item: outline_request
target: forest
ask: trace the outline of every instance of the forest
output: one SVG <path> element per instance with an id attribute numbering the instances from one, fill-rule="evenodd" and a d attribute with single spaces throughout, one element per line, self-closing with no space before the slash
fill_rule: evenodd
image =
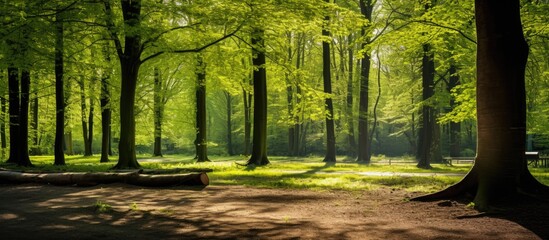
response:
<path id="1" fill-rule="evenodd" d="M 549 104 L 549 1 L 545 0 L 267 0 L 13 0 L 0 3 L 0 196 L 1 235 L 11 238 L 45 236 L 56 238 L 82 238 L 80 230 L 94 233 L 86 237 L 111 239 L 190 238 L 338 238 L 353 239 L 376 238 L 429 239 L 435 237 L 453 239 L 492 239 L 547 238 L 549 184 Z M 25 233 L 29 226 L 38 226 L 35 233 Z M 71 185 L 63 189 L 54 185 Z"/>
<path id="2" fill-rule="evenodd" d="M 311 0 L 289 1 L 11 1 L 2 5 L 0 88 L 2 92 L 0 137 L 3 158 L 15 159 L 14 146 L 32 155 L 55 154 L 57 164 L 63 164 L 63 154 L 100 155 L 103 162 L 119 154 L 121 167 L 135 167 L 135 154 L 196 154 L 199 161 L 208 160 L 207 155 L 260 155 L 325 156 L 327 161 L 335 161 L 336 154 L 368 163 L 372 155 L 391 156 L 413 156 L 426 166 L 431 162 L 441 162 L 444 156 L 474 156 L 476 149 L 476 32 L 473 1 L 319 1 Z M 545 150 L 548 125 L 547 116 L 549 61 L 548 3 L 544 1 L 521 1 L 521 16 L 525 37 L 530 47 L 526 74 L 528 150 Z"/>

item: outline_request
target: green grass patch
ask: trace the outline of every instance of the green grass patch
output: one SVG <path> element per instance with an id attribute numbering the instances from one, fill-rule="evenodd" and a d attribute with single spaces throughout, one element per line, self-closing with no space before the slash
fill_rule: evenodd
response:
<path id="1" fill-rule="evenodd" d="M 271 164 L 259 167 L 248 167 L 242 166 L 236 163 L 244 163 L 248 158 L 241 156 L 224 157 L 220 156 L 210 156 L 212 162 L 196 163 L 192 156 L 184 155 L 171 155 L 160 158 L 145 155 L 137 157 L 143 169 L 166 170 L 176 170 L 174 172 L 188 172 L 208 170 L 211 185 L 241 185 L 257 187 L 327 190 L 335 189 L 340 190 L 369 190 L 384 187 L 420 192 L 431 192 L 439 190 L 457 182 L 468 172 L 472 165 L 464 164 L 449 166 L 442 164 L 432 164 L 433 169 L 420 169 L 409 159 L 391 159 L 391 166 L 385 158 L 378 157 L 373 159 L 370 165 L 359 164 L 349 161 L 339 161 L 336 165 L 328 166 L 322 162 L 322 157 L 270 157 Z M 113 157 L 109 163 L 99 163 L 99 156 L 86 157 L 76 156 L 66 156 L 66 166 L 53 166 L 53 156 L 32 156 L 31 160 L 35 166 L 31 168 L 19 168 L 2 163 L 0 167 L 27 171 L 46 172 L 62 172 L 66 171 L 83 172 L 94 172 L 109 171 L 117 161 Z M 549 169 L 539 168 L 530 168 L 533 175 L 545 184 L 549 184 Z M 399 174 L 406 173 L 405 176 L 395 176 L 393 174 Z M 428 175 L 435 172 L 436 176 Z M 444 174 L 454 174 L 449 176 Z"/>

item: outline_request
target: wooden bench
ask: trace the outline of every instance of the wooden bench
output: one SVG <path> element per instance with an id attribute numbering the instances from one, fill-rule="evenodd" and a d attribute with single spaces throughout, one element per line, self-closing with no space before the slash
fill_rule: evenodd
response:
<path id="1" fill-rule="evenodd" d="M 525 152 L 525 156 L 529 166 L 538 167 L 547 167 L 549 166 L 548 161 L 549 163 L 549 157 L 545 156 L 544 157 L 540 156 L 539 152 Z"/>
<path id="2" fill-rule="evenodd" d="M 527 161 L 529 166 L 538 167 L 549 167 L 549 157 L 545 156 L 540 156 L 539 152 L 525 152 L 525 157 Z M 474 157 L 444 157 L 443 159 L 446 165 L 451 165 L 455 163 L 457 164 L 464 163 L 474 163 L 475 159 Z"/>
<path id="3" fill-rule="evenodd" d="M 444 157 L 443 159 L 444 163 L 451 166 L 451 165 L 455 163 L 458 164 L 467 163 L 471 164 L 474 163 L 475 159 L 475 157 Z"/>

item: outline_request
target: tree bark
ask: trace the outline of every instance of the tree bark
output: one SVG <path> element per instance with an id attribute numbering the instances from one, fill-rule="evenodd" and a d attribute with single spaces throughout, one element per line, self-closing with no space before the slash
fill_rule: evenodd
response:
<path id="1" fill-rule="evenodd" d="M 366 164 L 370 164 L 370 155 L 369 151 L 371 143 L 369 141 L 368 117 L 369 101 L 369 81 L 371 58 L 369 51 L 365 51 L 361 61 L 360 66 L 361 70 L 359 99 L 358 144 L 358 153 L 357 162 Z M 360 7 L 362 15 L 368 20 L 371 21 L 372 17 L 373 5 L 371 0 L 360 0 Z M 368 38 L 369 34 L 365 26 L 361 32 L 363 36 L 367 38 L 361 43 L 361 49 L 366 50 L 368 49 L 369 40 Z"/>
<path id="2" fill-rule="evenodd" d="M 6 121 L 6 114 L 7 108 L 6 110 L 7 101 L 5 97 L 1 97 L 3 98 L 0 98 L 0 116 L 2 120 L 0 122 L 0 134 L 1 150 L 0 148 L 1 154 L 1 159 L 5 159 L 5 152 L 7 147 L 6 128 L 5 119 Z M 2 96 L 6 95 L 5 94 L 5 89 L 6 88 L 2 87 Z M 2 70 L 2 78 L 4 77 L 3 72 Z M 4 81 L 4 79 L 1 80 Z"/>
<path id="3" fill-rule="evenodd" d="M 19 121 L 20 115 L 19 111 L 20 107 L 19 88 L 19 69 L 14 67 L 8 67 L 8 80 L 9 102 L 9 114 L 10 144 L 9 151 L 10 153 L 7 162 L 17 164 L 19 161 L 19 154 L 17 146 L 19 143 L 19 139 L 20 125 Z"/>
<path id="4" fill-rule="evenodd" d="M 83 76 L 81 76 L 79 81 L 78 82 L 80 89 L 80 97 L 81 103 L 80 101 L 81 109 L 81 120 L 83 137 L 84 149 L 84 156 L 91 156 L 91 149 L 88 148 L 92 145 L 90 145 L 89 140 L 90 142 L 90 138 L 88 130 L 88 119 L 86 119 L 86 113 L 87 107 L 86 100 L 85 85 L 85 81 Z"/>
<path id="5" fill-rule="evenodd" d="M 477 30 L 477 104 L 478 138 L 477 156 L 474 166 L 462 181 L 440 192 L 416 198 L 416 200 L 432 200 L 444 198 L 451 198 L 469 194 L 474 196 L 475 207 L 481 210 L 489 210 L 502 205 L 516 205 L 516 197 L 527 194 L 529 199 L 534 195 L 549 197 L 549 188 L 539 182 L 530 174 L 525 157 L 526 119 L 525 69 L 528 53 L 528 46 L 524 38 L 520 18 L 520 4 L 518 0 L 475 0 L 475 15 Z"/>
<path id="6" fill-rule="evenodd" d="M 434 94 L 434 75 L 435 71 L 434 64 L 434 55 L 431 49 L 431 44 L 424 44 L 423 47 L 422 70 L 422 98 L 423 102 L 421 108 L 420 128 L 418 130 L 418 162 L 417 166 L 420 168 L 431 168 L 430 164 L 433 160 L 434 154 L 434 149 L 436 144 L 436 139 L 434 139 L 435 133 L 434 133 L 436 121 L 435 116 L 435 109 L 429 101 Z"/>
<path id="7" fill-rule="evenodd" d="M 154 92 L 153 90 L 154 98 L 154 139 L 153 156 L 158 156 L 162 157 L 162 126 L 163 114 L 162 91 L 162 81 L 159 70 L 156 66 L 154 69 Z"/>
<path id="8" fill-rule="evenodd" d="M 325 118 L 326 130 L 326 154 L 323 160 L 324 162 L 332 164 L 336 162 L 335 134 L 334 114 L 332 97 L 331 74 L 330 46 L 330 41 L 326 40 L 322 41 L 323 55 L 323 78 L 324 92 L 330 96 L 326 97 L 325 102 L 325 109 L 327 113 Z M 325 15 L 324 20 L 324 26 L 322 30 L 322 36 L 327 38 L 331 38 L 331 35 L 328 29 L 327 30 L 330 21 L 330 17 Z M 328 3 L 330 3 L 330 0 L 324 0 Z"/>
<path id="9" fill-rule="evenodd" d="M 64 79 L 64 70 L 63 51 L 64 47 L 63 38 L 63 20 L 60 14 L 56 14 L 55 19 L 55 92 L 55 141 L 53 146 L 54 158 L 54 165 L 65 165 L 65 154 L 63 150 L 63 144 L 65 136 L 65 92 L 63 88 L 65 86 Z"/>
<path id="10" fill-rule="evenodd" d="M 351 45 L 352 39 L 352 35 L 349 35 L 347 39 L 348 43 L 348 72 L 347 70 L 348 78 L 347 85 L 346 106 L 346 110 L 348 130 L 347 138 L 348 140 L 348 148 L 347 155 L 351 157 L 357 157 L 357 145 L 355 137 L 353 106 L 353 88 L 354 90 L 353 84 L 354 80 L 353 76 L 354 72 L 354 57 L 353 48 Z"/>
<path id="11" fill-rule="evenodd" d="M 252 99 L 253 95 L 245 88 L 243 88 L 243 94 L 244 116 L 244 155 L 247 156 L 250 154 L 251 146 L 251 134 L 252 122 L 251 118 L 252 112 Z M 248 84 L 246 79 L 245 78 L 244 82 L 244 84 Z M 253 79 L 250 84 L 253 85 Z"/>
<path id="12" fill-rule="evenodd" d="M 224 93 L 226 98 L 226 111 L 227 117 L 226 121 L 227 133 L 227 152 L 229 156 L 235 155 L 234 154 L 232 139 L 232 97 L 229 92 L 225 91 Z"/>
<path id="13" fill-rule="evenodd" d="M 38 84 L 36 80 L 34 85 L 33 83 L 33 97 L 31 100 L 32 119 L 30 125 L 31 125 L 32 141 L 31 154 L 34 155 L 41 155 L 40 146 L 39 131 L 38 126 L 39 128 L 39 107 L 38 88 Z"/>
<path id="14" fill-rule="evenodd" d="M 110 141 L 111 137 L 110 133 L 111 123 L 111 117 L 110 94 L 109 85 L 110 73 L 110 69 L 106 69 L 102 74 L 101 81 L 101 95 L 100 99 L 101 113 L 102 136 L 101 145 L 101 153 L 100 162 L 109 162 L 110 148 Z M 106 50 L 104 50 L 105 58 L 109 64 L 110 62 L 109 52 Z"/>
<path id="15" fill-rule="evenodd" d="M 201 54 L 197 54 L 197 67 L 196 71 L 197 83 L 195 92 L 196 94 L 196 137 L 195 142 L 196 150 L 197 162 L 205 162 L 209 161 L 207 154 L 207 126 L 206 122 L 207 118 L 206 105 L 206 78 L 205 65 L 203 61 L 203 57 Z"/>
<path id="16" fill-rule="evenodd" d="M 17 147 L 19 160 L 18 161 L 18 165 L 23 166 L 32 166 L 29 156 L 28 131 L 29 107 L 30 81 L 30 70 L 24 68 L 21 72 L 21 92 L 20 99 L 19 124 L 19 134 Z"/>
<path id="17" fill-rule="evenodd" d="M 254 90 L 253 99 L 254 100 L 253 125 L 252 153 L 250 158 L 247 162 L 247 165 L 266 165 L 270 163 L 267 157 L 267 79 L 265 65 L 266 61 L 264 39 L 264 30 L 256 28 L 252 32 L 252 48 L 253 80 L 253 86 Z"/>

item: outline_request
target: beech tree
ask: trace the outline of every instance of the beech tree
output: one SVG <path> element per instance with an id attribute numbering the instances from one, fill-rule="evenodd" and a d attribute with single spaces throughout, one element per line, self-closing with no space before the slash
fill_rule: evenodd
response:
<path id="1" fill-rule="evenodd" d="M 549 196 L 549 188 L 536 180 L 529 171 L 525 157 L 526 118 L 525 68 L 528 55 L 528 46 L 524 38 L 520 15 L 520 0 L 475 0 L 475 15 L 477 31 L 477 98 L 478 146 L 476 160 L 470 172 L 458 183 L 440 192 L 416 198 L 416 200 L 430 200 L 472 195 L 475 207 L 481 210 L 489 210 L 502 204 L 511 204 L 522 195 L 537 196 L 541 195 L 545 197 Z"/>

